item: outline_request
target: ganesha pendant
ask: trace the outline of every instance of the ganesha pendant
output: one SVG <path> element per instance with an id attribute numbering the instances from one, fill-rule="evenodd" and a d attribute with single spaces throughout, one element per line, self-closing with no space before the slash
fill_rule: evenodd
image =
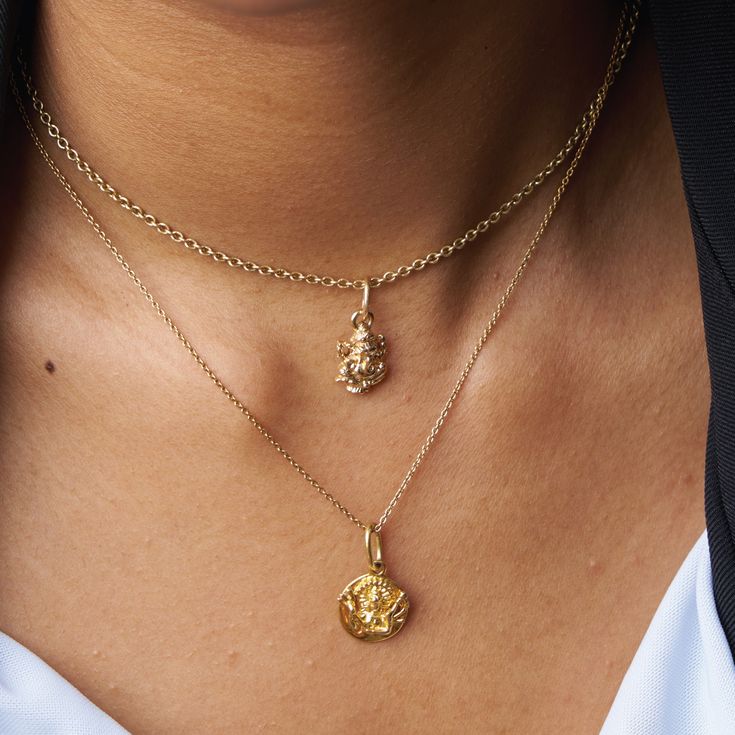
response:
<path id="1" fill-rule="evenodd" d="M 338 354 L 341 359 L 335 381 L 345 383 L 346 390 L 351 393 L 365 393 L 385 378 L 386 372 L 385 356 L 386 352 L 386 340 L 382 334 L 374 334 L 371 330 L 373 316 L 368 307 L 369 287 L 366 280 L 364 288 L 362 306 L 360 310 L 353 313 L 352 318 L 353 333 L 348 341 L 340 341 L 337 345 Z"/>
<path id="2" fill-rule="evenodd" d="M 361 640 L 374 642 L 384 640 L 393 636 L 402 628 L 406 620 L 409 604 L 406 594 L 396 583 L 385 575 L 385 566 L 381 557 L 381 548 L 380 535 L 372 523 L 366 530 L 365 536 L 369 562 L 369 572 L 358 577 L 348 584 L 338 598 L 340 619 L 343 626 L 350 634 Z M 377 542 L 377 547 L 373 551 L 373 541 Z"/>

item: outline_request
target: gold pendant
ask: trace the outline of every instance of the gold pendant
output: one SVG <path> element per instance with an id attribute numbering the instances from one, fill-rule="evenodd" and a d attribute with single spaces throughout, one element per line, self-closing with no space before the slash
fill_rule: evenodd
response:
<path id="1" fill-rule="evenodd" d="M 394 635 L 404 626 L 409 606 L 409 602 L 405 592 L 392 580 L 385 575 L 385 565 L 382 559 L 382 550 L 380 532 L 374 529 L 376 525 L 372 524 L 366 529 L 365 536 L 370 571 L 358 577 L 348 584 L 338 598 L 340 617 L 343 627 L 356 638 L 367 641 L 382 641 Z"/>
<path id="2" fill-rule="evenodd" d="M 384 359 L 386 352 L 386 343 L 384 335 L 371 333 L 373 314 L 369 310 L 369 286 L 366 278 L 361 309 L 352 314 L 353 333 L 349 340 L 337 342 L 337 350 L 341 361 L 335 381 L 344 382 L 346 390 L 352 393 L 365 393 L 385 378 L 386 370 Z"/>

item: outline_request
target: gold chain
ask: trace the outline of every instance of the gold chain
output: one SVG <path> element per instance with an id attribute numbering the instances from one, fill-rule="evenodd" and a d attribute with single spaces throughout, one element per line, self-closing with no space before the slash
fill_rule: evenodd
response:
<path id="1" fill-rule="evenodd" d="M 598 119 L 609 90 L 631 43 L 639 12 L 639 3 L 626 1 L 617 30 L 614 52 L 608 65 L 604 80 L 597 93 L 589 115 L 589 121 L 573 157 L 536 232 L 519 265 L 485 327 L 440 413 L 398 488 L 376 524 L 371 526 L 377 533 L 381 530 L 434 442 L 482 349 L 527 267 L 548 224 L 572 178 Z M 278 452 L 315 490 L 329 501 L 352 522 L 362 529 L 370 528 L 329 492 L 303 468 L 234 393 L 221 380 L 143 283 L 104 231 L 53 160 L 35 131 L 23 104 L 15 78 L 11 75 L 11 86 L 19 111 L 36 146 L 60 183 L 125 272 L 214 384 Z"/>
<path id="2" fill-rule="evenodd" d="M 363 289 L 366 283 L 372 289 L 408 276 L 451 256 L 462 249 L 495 224 L 529 196 L 557 169 L 581 141 L 591 125 L 598 96 L 595 96 L 567 141 L 546 166 L 500 207 L 456 239 L 406 265 L 402 265 L 379 276 L 353 279 L 320 275 L 263 264 L 240 258 L 212 248 L 168 225 L 121 193 L 101 176 L 79 153 L 62 133 L 46 110 L 24 61 L 19 54 L 19 68 L 34 108 L 49 134 L 66 156 L 87 179 L 127 211 L 157 232 L 189 250 L 242 271 L 298 282 L 329 287 Z M 627 51 L 627 46 L 615 44 L 608 70 L 612 69 L 611 77 L 602 83 L 611 84 Z"/>

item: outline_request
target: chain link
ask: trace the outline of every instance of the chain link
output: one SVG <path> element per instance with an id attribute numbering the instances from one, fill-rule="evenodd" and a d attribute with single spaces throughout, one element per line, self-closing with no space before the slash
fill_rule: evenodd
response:
<path id="1" fill-rule="evenodd" d="M 460 236 L 436 250 L 381 275 L 354 279 L 320 275 L 264 264 L 230 255 L 202 243 L 165 223 L 121 193 L 97 172 L 70 143 L 45 107 L 34 84 L 27 65 L 19 51 L 18 58 L 19 69 L 34 109 L 51 137 L 66 156 L 86 178 L 125 210 L 160 234 L 187 249 L 233 268 L 278 279 L 342 289 L 363 289 L 366 281 L 372 289 L 397 281 L 448 258 L 466 247 L 512 211 L 529 196 L 561 165 L 580 143 L 590 126 L 598 96 L 595 96 L 564 145 L 542 170 L 496 210 Z M 618 57 L 608 68 L 604 84 L 611 85 L 628 48 L 620 44 Z"/>
<path id="2" fill-rule="evenodd" d="M 420 448 L 408 471 L 375 526 L 376 532 L 381 530 L 433 444 L 482 349 L 525 271 L 577 168 L 605 102 L 609 90 L 628 51 L 638 19 L 640 5 L 638 0 L 625 1 L 617 31 L 613 50 L 604 79 L 590 108 L 588 121 L 573 157 L 531 242 L 524 254 L 519 265 L 485 327 L 440 413 Z M 353 523 L 362 529 L 367 529 L 369 525 L 362 521 L 308 473 L 261 423 L 254 414 L 221 380 L 143 283 L 105 232 L 56 164 L 34 129 L 23 103 L 15 77 L 11 75 L 11 88 L 20 113 L 36 146 L 58 180 L 96 233 L 128 276 L 208 377 L 226 397 L 293 468 L 321 495 L 325 498 Z"/>

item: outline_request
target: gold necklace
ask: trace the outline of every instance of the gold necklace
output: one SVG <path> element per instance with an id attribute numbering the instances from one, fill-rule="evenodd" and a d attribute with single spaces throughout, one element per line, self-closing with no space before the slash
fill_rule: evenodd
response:
<path id="1" fill-rule="evenodd" d="M 566 142 L 546 166 L 501 206 L 453 241 L 406 264 L 378 275 L 362 278 L 331 277 L 259 263 L 233 256 L 208 246 L 172 227 L 125 196 L 92 167 L 62 133 L 43 103 L 19 51 L 18 66 L 32 104 L 49 135 L 66 156 L 86 178 L 125 210 L 160 234 L 170 238 L 174 243 L 245 273 L 252 273 L 300 283 L 345 289 L 357 289 L 362 291 L 361 307 L 351 315 L 352 334 L 348 339 L 337 343 L 339 364 L 335 381 L 344 384 L 347 391 L 354 394 L 365 393 L 385 379 L 387 372 L 386 358 L 387 348 L 385 335 L 372 332 L 374 317 L 369 305 L 370 291 L 384 285 L 398 281 L 446 259 L 463 249 L 527 198 L 546 180 L 579 145 L 591 123 L 597 96 L 595 96 Z M 610 84 L 619 70 L 624 52 L 613 66 Z M 620 51 L 614 47 L 611 59 Z"/>
<path id="2" fill-rule="evenodd" d="M 260 422 L 254 414 L 221 380 L 139 278 L 92 214 L 53 160 L 35 131 L 23 104 L 15 79 L 11 75 L 11 86 L 18 109 L 36 146 L 54 174 L 87 221 L 131 280 L 213 383 L 275 449 L 305 480 L 353 523 L 363 530 L 368 560 L 368 571 L 350 582 L 338 597 L 340 619 L 344 628 L 356 638 L 367 641 L 381 641 L 393 636 L 404 626 L 409 608 L 408 596 L 387 574 L 382 555 L 381 530 L 434 442 L 482 349 L 532 258 L 537 246 L 574 174 L 601 112 L 611 84 L 630 45 L 639 14 L 639 2 L 626 0 L 617 30 L 615 47 L 618 51 L 612 56 L 602 85 L 598 91 L 589 124 L 542 220 L 518 267 L 475 345 L 437 419 L 426 437 L 400 485 L 377 522 L 366 524 L 341 503 L 304 469 Z"/>

